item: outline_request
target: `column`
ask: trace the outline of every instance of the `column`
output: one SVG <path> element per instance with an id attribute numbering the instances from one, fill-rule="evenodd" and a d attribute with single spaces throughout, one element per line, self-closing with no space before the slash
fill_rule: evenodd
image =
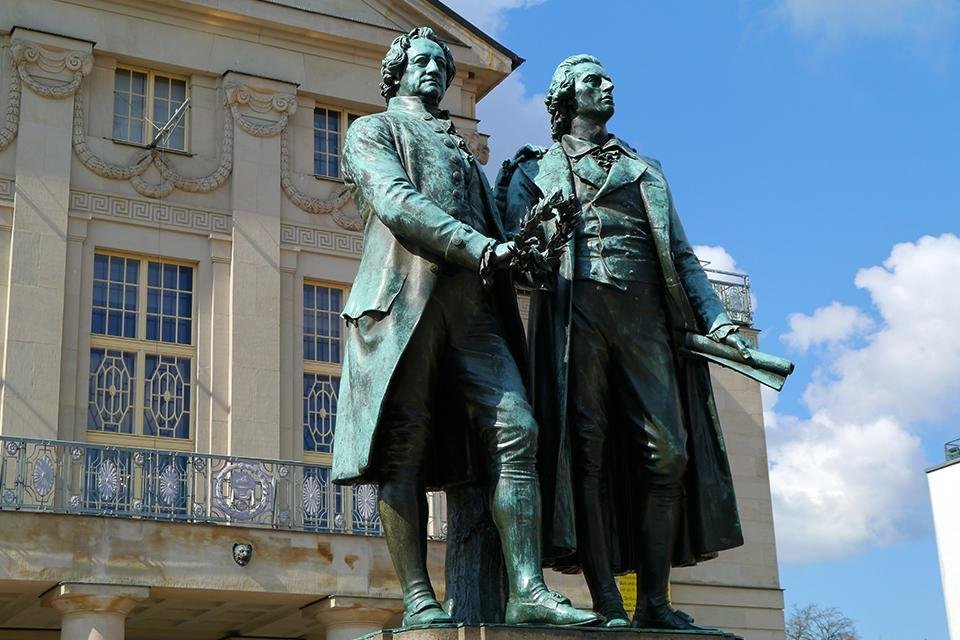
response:
<path id="1" fill-rule="evenodd" d="M 228 446 L 230 455 L 266 457 L 280 457 L 280 300 L 281 296 L 280 231 L 281 190 L 280 181 L 280 134 L 296 105 L 294 85 L 230 72 L 224 78 L 228 107 L 234 119 L 234 162 L 231 183 L 233 234 L 231 269 L 230 344 L 230 409 Z"/>
<path id="2" fill-rule="evenodd" d="M 382 630 L 387 623 L 395 619 L 398 626 L 403 608 L 401 599 L 352 596 L 329 596 L 303 608 L 302 613 L 303 617 L 321 622 L 325 626 L 326 640 L 354 640 L 362 636 Z"/>
<path id="3" fill-rule="evenodd" d="M 18 28 L 12 33 L 12 50 L 23 85 L 17 145 L 13 228 L 10 248 L 0 407 L 0 434 L 57 438 L 63 327 L 73 111 L 73 97 L 83 78 L 92 68 L 91 43 Z"/>
<path id="4" fill-rule="evenodd" d="M 137 603 L 149 598 L 149 587 L 71 583 L 64 583 L 56 586 L 42 597 L 42 604 L 55 609 L 61 616 L 61 640 L 123 640 L 125 633 L 125 623 L 127 615 L 133 610 Z"/>

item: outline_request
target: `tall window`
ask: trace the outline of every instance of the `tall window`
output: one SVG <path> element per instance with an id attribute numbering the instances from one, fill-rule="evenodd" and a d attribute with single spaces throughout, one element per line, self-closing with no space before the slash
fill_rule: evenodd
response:
<path id="1" fill-rule="evenodd" d="M 341 161 L 343 138 L 343 134 L 346 130 L 360 115 L 326 107 L 315 107 L 314 112 L 314 175 L 333 178 L 341 179 Z"/>
<path id="2" fill-rule="evenodd" d="M 304 365 L 303 388 L 303 441 L 305 455 L 319 462 L 328 462 L 332 452 L 343 352 L 343 321 L 340 316 L 346 295 L 345 289 L 335 286 L 306 282 L 303 287 L 303 349 Z"/>
<path id="3" fill-rule="evenodd" d="M 87 429 L 90 441 L 127 440 L 131 444 L 150 445 L 162 438 L 165 448 L 189 448 L 192 435 L 194 338 L 194 266 L 178 262 L 103 252 L 96 252 L 94 259 Z"/>
<path id="4" fill-rule="evenodd" d="M 112 137 L 116 140 L 140 144 L 149 144 L 160 129 L 187 98 L 187 79 L 163 75 L 150 71 L 119 67 L 115 72 L 114 109 Z M 159 147 L 186 151 L 186 115 L 184 115 L 168 135 L 159 143 Z"/>

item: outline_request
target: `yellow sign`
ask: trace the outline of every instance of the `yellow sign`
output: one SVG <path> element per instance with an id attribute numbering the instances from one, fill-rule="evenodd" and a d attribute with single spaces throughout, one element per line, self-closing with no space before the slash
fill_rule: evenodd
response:
<path id="1" fill-rule="evenodd" d="M 627 612 L 631 612 L 636 608 L 637 590 L 637 582 L 635 573 L 630 573 L 617 578 L 618 585 L 623 599 L 624 608 Z"/>

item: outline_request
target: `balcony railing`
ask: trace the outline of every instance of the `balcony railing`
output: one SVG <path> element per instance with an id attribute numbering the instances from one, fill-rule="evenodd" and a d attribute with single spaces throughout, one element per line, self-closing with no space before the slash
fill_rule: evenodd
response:
<path id="1" fill-rule="evenodd" d="M 944 451 L 945 459 L 947 462 L 960 459 L 960 438 L 957 438 L 944 444 Z"/>
<path id="2" fill-rule="evenodd" d="M 753 317 L 749 275 L 733 272 L 704 268 L 707 276 L 727 310 L 728 314 L 734 322 L 747 326 L 753 326 Z"/>
<path id="3" fill-rule="evenodd" d="M 270 460 L 22 438 L 0 437 L 0 509 L 131 518 L 375 536 L 382 535 L 375 486 L 342 487 L 332 484 L 330 466 L 291 461 Z M 445 523 L 430 521 L 432 537 L 443 538 Z"/>

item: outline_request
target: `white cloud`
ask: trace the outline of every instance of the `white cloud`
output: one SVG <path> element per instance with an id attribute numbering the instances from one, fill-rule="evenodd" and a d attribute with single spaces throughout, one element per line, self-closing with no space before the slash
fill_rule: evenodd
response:
<path id="1" fill-rule="evenodd" d="M 500 34 L 506 22 L 506 13 L 511 10 L 526 8 L 543 3 L 546 0 L 444 0 L 445 4 L 472 23 L 492 36 L 496 36 Z"/>
<path id="2" fill-rule="evenodd" d="M 951 0 L 781 0 L 777 8 L 777 13 L 799 32 L 808 35 L 824 36 L 829 40 L 838 40 L 848 36 L 886 37 L 891 36 L 925 39 L 943 34 L 946 26 L 953 22 L 957 14 L 956 3 Z"/>
<path id="3" fill-rule="evenodd" d="M 699 260 L 703 263 L 705 268 L 712 271 L 723 271 L 737 273 L 743 273 L 743 271 L 738 267 L 734 258 L 724 247 L 720 246 L 697 245 L 692 248 Z M 724 274 L 710 273 L 709 275 L 712 280 L 719 280 L 729 282 L 740 282 L 740 278 Z"/>
<path id="4" fill-rule="evenodd" d="M 826 411 L 806 421 L 788 420 L 776 429 L 787 437 L 770 437 L 769 455 L 771 462 L 770 479 L 773 493 L 779 558 L 788 563 L 830 560 L 854 554 L 868 546 L 882 546 L 897 540 L 916 529 L 923 490 L 919 439 L 897 422 L 887 419 L 852 422 L 835 422 Z"/>
<path id="5" fill-rule="evenodd" d="M 547 146 L 551 144 L 548 115 L 544 103 L 544 93 L 528 95 L 520 73 L 514 72 L 477 104 L 477 113 L 480 120 L 480 130 L 491 135 L 489 142 L 490 152 L 490 160 L 486 166 L 488 177 L 494 179 L 503 161 L 511 158 L 522 145 L 529 144 Z"/>
<path id="6" fill-rule="evenodd" d="M 837 558 L 915 535 L 926 519 L 917 512 L 925 505 L 920 438 L 924 424 L 944 422 L 960 413 L 960 332 L 954 331 L 960 308 L 960 237 L 949 234 L 896 245 L 883 265 L 861 270 L 854 282 L 868 292 L 880 316 L 875 329 L 864 337 L 863 345 L 829 350 L 803 396 L 812 418 L 805 420 L 771 411 L 768 430 L 771 483 L 780 556 L 786 562 L 804 562 Z M 811 329 L 796 341 L 828 341 L 822 336 L 841 334 L 852 325 L 864 329 L 862 318 L 846 324 L 823 322 L 832 329 Z M 854 318 L 866 317 L 861 310 Z"/>
<path id="7" fill-rule="evenodd" d="M 792 348 L 804 353 L 813 346 L 826 345 L 843 342 L 872 328 L 874 322 L 858 308 L 833 301 L 830 305 L 816 309 L 812 315 L 797 313 L 789 315 L 788 320 L 791 331 L 779 337 Z"/>
<path id="8" fill-rule="evenodd" d="M 866 345 L 861 348 L 844 350 L 831 361 L 806 391 L 804 398 L 810 407 L 830 407 L 836 416 L 847 418 L 888 415 L 904 421 L 936 420 L 946 412 L 960 410 L 960 333 L 956 326 L 960 311 L 960 237 L 947 234 L 939 237 L 924 236 L 918 242 L 897 244 L 883 265 L 859 271 L 855 280 L 857 286 L 868 291 L 883 320 L 879 330 L 868 336 Z"/>

